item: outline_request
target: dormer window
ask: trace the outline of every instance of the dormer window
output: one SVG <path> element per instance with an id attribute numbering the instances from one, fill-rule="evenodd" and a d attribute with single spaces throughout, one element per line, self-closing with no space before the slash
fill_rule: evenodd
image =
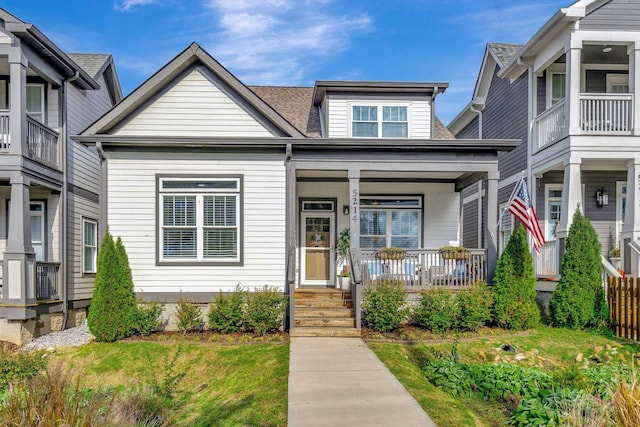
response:
<path id="1" fill-rule="evenodd" d="M 378 105 L 372 106 L 354 105 L 352 108 L 352 137 L 373 138 L 408 138 L 408 114 L 406 106 L 384 106 Z M 381 116 L 378 112 L 382 112 Z"/>

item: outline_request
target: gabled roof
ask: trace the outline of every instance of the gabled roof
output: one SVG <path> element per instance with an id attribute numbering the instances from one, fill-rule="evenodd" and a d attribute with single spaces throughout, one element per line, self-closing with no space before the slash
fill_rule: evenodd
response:
<path id="1" fill-rule="evenodd" d="M 113 58 L 111 54 L 83 53 L 68 53 L 69 57 L 97 81 L 103 75 L 114 105 L 122 100 L 122 91 L 120 85 Z"/>
<path id="2" fill-rule="evenodd" d="M 318 108 L 312 104 L 314 87 L 288 87 L 266 86 L 250 86 L 248 87 L 308 138 L 321 137 L 321 130 L 319 112 Z"/>
<path id="3" fill-rule="evenodd" d="M 206 67 L 240 97 L 259 112 L 276 128 L 282 132 L 283 136 L 302 137 L 302 133 L 273 108 L 241 82 L 202 48 L 194 42 L 132 92 L 117 105 L 82 132 L 83 135 L 100 134 L 107 133 L 160 91 L 175 78 L 192 65 L 199 62 Z"/>
<path id="4" fill-rule="evenodd" d="M 41 54 L 46 58 L 50 58 L 55 67 L 63 71 L 68 77 L 72 77 L 77 72 L 79 78 L 74 80 L 73 84 L 82 89 L 98 89 L 99 85 L 95 81 L 88 73 L 77 64 L 65 53 L 33 24 L 24 22 L 0 7 L 0 18 L 4 23 L 4 29 L 18 37 L 25 43 Z"/>
<path id="5" fill-rule="evenodd" d="M 320 105 L 327 92 L 347 92 L 370 93 L 412 93 L 435 94 L 443 93 L 448 88 L 449 84 L 444 82 L 413 82 L 367 81 L 316 81 L 313 96 L 313 105 Z"/>
<path id="6" fill-rule="evenodd" d="M 523 45 L 507 43 L 487 43 L 484 55 L 472 97 L 471 102 L 465 106 L 461 112 L 449 123 L 448 128 L 455 135 L 465 127 L 476 116 L 478 112 L 484 109 L 487 96 L 496 70 L 496 65 L 500 70 L 515 57 Z"/>
<path id="7" fill-rule="evenodd" d="M 527 70 L 526 62 L 528 57 L 537 53 L 540 49 L 545 47 L 554 38 L 570 24 L 583 18 L 599 7 L 611 1 L 612 0 L 579 0 L 567 7 L 559 10 L 532 36 L 522 48 L 500 71 L 499 76 L 503 78 L 508 77 L 514 80 Z"/>

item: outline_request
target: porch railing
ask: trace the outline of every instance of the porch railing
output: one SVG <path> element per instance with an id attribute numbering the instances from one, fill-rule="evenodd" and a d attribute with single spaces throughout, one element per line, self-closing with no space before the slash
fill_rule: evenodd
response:
<path id="1" fill-rule="evenodd" d="M 582 132 L 589 134 L 630 134 L 633 125 L 632 121 L 633 113 L 633 94 L 580 94 L 580 115 Z"/>
<path id="2" fill-rule="evenodd" d="M 10 145 L 10 135 L 9 126 L 10 110 L 0 110 L 0 152 L 8 152 Z"/>
<path id="3" fill-rule="evenodd" d="M 60 280 L 60 263 L 56 262 L 44 262 L 38 261 L 36 264 L 36 300 L 54 300 L 60 298 L 59 288 Z"/>
<path id="4" fill-rule="evenodd" d="M 567 129 L 565 111 L 565 100 L 559 102 L 552 107 L 541 114 L 535 119 L 536 124 L 537 136 L 534 140 L 533 151 L 535 152 L 559 140 L 567 134 Z"/>
<path id="5" fill-rule="evenodd" d="M 27 135 L 28 157 L 32 159 L 56 168 L 58 167 L 58 134 L 54 131 L 33 119 L 27 116 Z"/>
<path id="6" fill-rule="evenodd" d="M 485 281 L 487 276 L 486 255 L 484 249 L 470 249 L 470 254 L 468 259 L 457 260 L 444 258 L 438 249 L 411 249 L 406 251 L 405 259 L 393 260 L 384 260 L 377 257 L 375 250 L 361 250 L 361 259 L 362 281 L 365 285 L 375 283 L 381 280 L 390 279 L 395 279 L 403 281 L 409 291 L 418 291 L 432 287 L 451 288 L 460 288 L 468 286 L 478 281 Z"/>
<path id="7" fill-rule="evenodd" d="M 535 272 L 536 276 L 540 276 L 550 278 L 555 278 L 559 274 L 558 267 L 558 249 L 556 240 L 552 240 L 546 242 L 542 247 L 539 255 L 536 256 L 534 260 Z"/>

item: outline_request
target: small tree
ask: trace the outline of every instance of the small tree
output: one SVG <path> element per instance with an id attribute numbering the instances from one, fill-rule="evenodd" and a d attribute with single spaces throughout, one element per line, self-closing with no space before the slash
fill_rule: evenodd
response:
<path id="1" fill-rule="evenodd" d="M 599 326 L 608 319 L 608 312 L 601 280 L 602 273 L 601 254 L 601 246 L 597 234 L 588 219 L 576 210 L 566 241 L 565 250 L 561 262 L 560 274 L 561 278 L 550 302 L 551 319 L 555 326 L 582 329 L 588 326 Z"/>
<path id="2" fill-rule="evenodd" d="M 134 295 L 132 278 L 125 249 L 119 237 L 116 244 L 108 230 L 102 240 L 97 260 L 97 273 L 94 282 L 94 291 L 91 305 L 89 309 L 87 322 L 89 329 L 98 341 L 111 342 L 133 335 L 135 330 L 133 325 L 136 313 L 136 303 Z"/>
<path id="3" fill-rule="evenodd" d="M 492 290 L 494 295 L 493 314 L 495 322 L 498 326 L 515 330 L 528 329 L 538 324 L 540 319 L 540 312 L 536 302 L 536 282 L 531 253 L 526 238 L 526 233 L 524 227 L 518 225 L 511 236 L 503 253 L 498 261 L 495 271 Z"/>

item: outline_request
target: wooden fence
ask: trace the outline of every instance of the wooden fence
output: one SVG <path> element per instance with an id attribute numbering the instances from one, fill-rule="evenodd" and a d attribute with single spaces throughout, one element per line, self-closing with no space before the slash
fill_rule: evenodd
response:
<path id="1" fill-rule="evenodd" d="M 613 332 L 619 337 L 640 341 L 640 279 L 632 277 L 621 278 L 609 277 L 607 289 L 607 299 L 611 317 L 611 327 Z"/>

